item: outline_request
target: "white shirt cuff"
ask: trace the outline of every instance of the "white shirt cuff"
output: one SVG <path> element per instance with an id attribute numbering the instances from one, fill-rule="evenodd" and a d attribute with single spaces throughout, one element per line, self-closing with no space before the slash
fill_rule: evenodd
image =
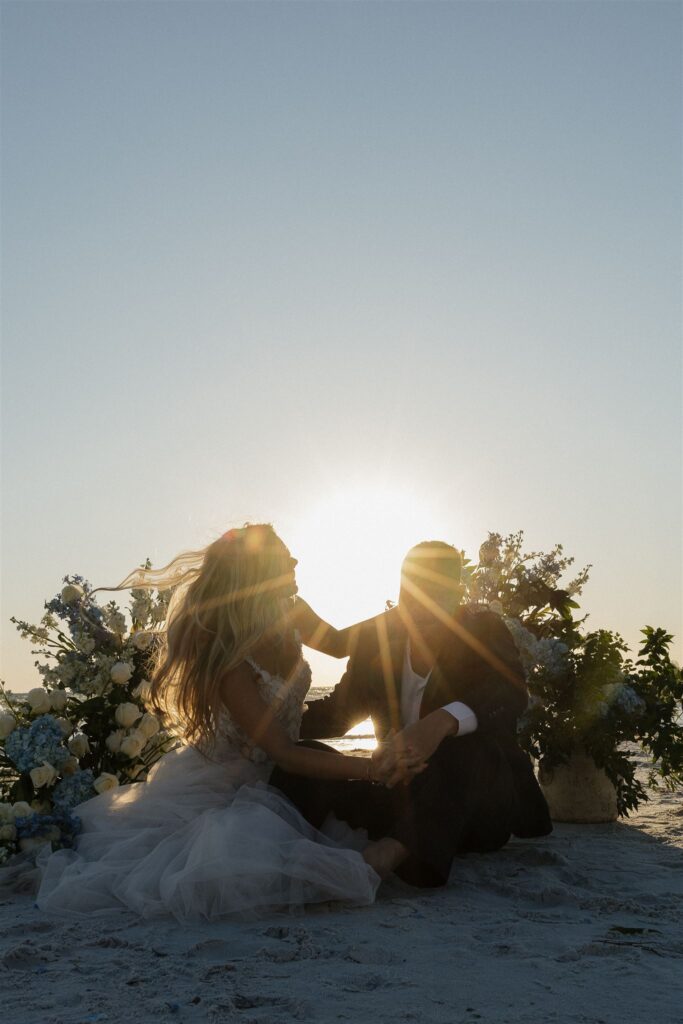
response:
<path id="1" fill-rule="evenodd" d="M 461 702 L 455 701 L 442 708 L 459 721 L 458 737 L 473 732 L 477 729 L 478 723 L 476 715 L 469 706 Z"/>

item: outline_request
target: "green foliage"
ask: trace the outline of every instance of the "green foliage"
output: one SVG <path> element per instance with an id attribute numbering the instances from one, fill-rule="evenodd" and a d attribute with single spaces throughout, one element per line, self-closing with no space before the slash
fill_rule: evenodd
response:
<path id="1" fill-rule="evenodd" d="M 529 707 L 520 724 L 520 741 L 528 752 L 551 767 L 566 762 L 576 748 L 585 750 L 606 772 L 616 788 L 619 813 L 625 816 L 647 798 L 647 789 L 664 785 L 671 790 L 683 785 L 683 674 L 671 661 L 669 648 L 674 638 L 664 630 L 646 626 L 642 631 L 645 638 L 634 663 L 620 634 L 603 629 L 583 631 L 586 617 L 574 619 L 578 597 L 587 581 L 591 566 L 586 566 L 570 582 L 562 584 L 562 577 L 572 563 L 559 543 L 549 552 L 523 552 L 523 532 L 504 537 L 492 532 L 480 548 L 478 565 L 465 564 L 465 578 L 468 595 L 474 606 L 487 607 L 502 615 L 517 645 L 530 691 Z M 637 748 L 650 755 L 646 784 L 636 777 Z"/>

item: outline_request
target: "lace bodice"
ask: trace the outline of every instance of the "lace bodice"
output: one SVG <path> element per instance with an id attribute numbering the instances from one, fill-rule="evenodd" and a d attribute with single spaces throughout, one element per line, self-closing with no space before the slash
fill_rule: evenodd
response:
<path id="1" fill-rule="evenodd" d="M 304 707 L 304 701 L 311 684 L 311 670 L 307 662 L 302 658 L 298 667 L 290 678 L 286 679 L 279 675 L 273 675 L 259 665 L 251 658 L 247 656 L 246 661 L 255 670 L 257 677 L 257 686 L 260 696 L 275 712 L 275 716 L 293 741 L 298 740 Z M 268 761 L 268 756 L 234 721 L 228 711 L 223 711 L 219 719 L 216 743 L 213 753 L 213 757 L 230 759 L 239 756 L 261 765 Z"/>

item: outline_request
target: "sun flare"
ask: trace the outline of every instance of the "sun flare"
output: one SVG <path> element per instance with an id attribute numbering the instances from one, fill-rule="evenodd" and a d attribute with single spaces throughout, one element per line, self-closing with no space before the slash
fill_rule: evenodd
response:
<path id="1" fill-rule="evenodd" d="M 320 498 L 284 537 L 298 561 L 297 576 L 299 592 L 323 618 L 340 628 L 382 611 L 387 600 L 397 600 L 401 561 L 410 547 L 422 540 L 441 539 L 457 544 L 454 533 L 458 525 L 447 519 L 434 504 L 411 492 L 409 488 L 376 486 L 369 483 L 352 486 Z M 315 682 L 335 682 L 344 665 L 325 658 L 330 664 L 324 678 Z"/>

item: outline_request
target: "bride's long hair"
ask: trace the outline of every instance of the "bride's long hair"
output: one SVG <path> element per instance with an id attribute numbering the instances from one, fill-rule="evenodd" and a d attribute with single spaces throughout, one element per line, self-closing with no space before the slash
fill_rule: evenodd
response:
<path id="1" fill-rule="evenodd" d="M 168 719 L 185 740 L 199 745 L 210 744 L 215 736 L 221 701 L 221 687 L 226 673 L 240 663 L 270 628 L 278 625 L 283 616 L 283 585 L 291 577 L 292 565 L 284 545 L 270 524 L 247 524 L 242 528 L 232 529 L 202 550 L 183 552 L 162 569 L 135 569 L 116 589 L 141 588 L 163 590 L 174 587 L 151 676 L 150 705 Z"/>

